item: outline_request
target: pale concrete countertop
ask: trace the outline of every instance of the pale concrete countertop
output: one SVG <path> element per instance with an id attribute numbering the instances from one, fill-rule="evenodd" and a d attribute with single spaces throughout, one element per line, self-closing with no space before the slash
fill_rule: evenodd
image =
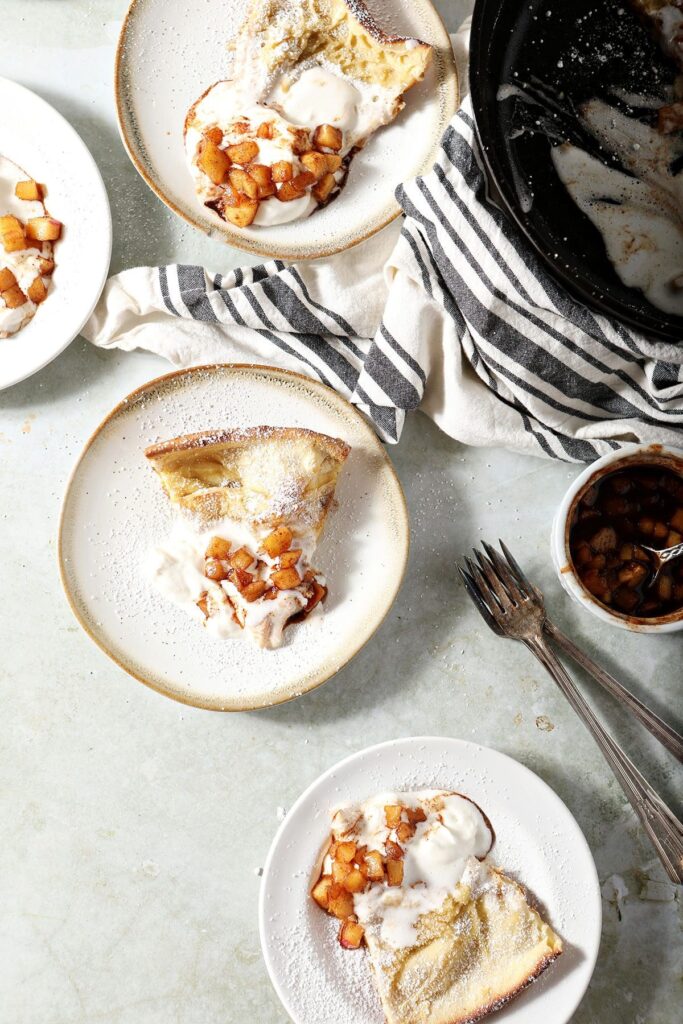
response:
<path id="1" fill-rule="evenodd" d="M 492 637 L 454 579 L 453 559 L 481 539 L 503 536 L 542 587 L 560 624 L 651 705 L 680 723 L 682 637 L 631 636 L 600 624 L 564 597 L 550 567 L 548 540 L 553 510 L 578 468 L 495 451 L 467 449 L 445 437 L 421 414 L 411 418 L 400 446 L 389 449 L 407 494 L 414 532 L 410 566 L 400 597 L 378 634 L 349 666 L 319 691 L 278 709 L 233 717 L 181 707 L 136 683 L 100 653 L 79 629 L 62 595 L 54 554 L 59 504 L 72 463 L 89 433 L 121 397 L 168 366 L 149 356 L 102 353 L 79 340 L 37 376 L 0 394 L 0 639 L 3 704 L 0 775 L 3 839 L 0 850 L 0 1020 L 18 1024 L 283 1024 L 287 1019 L 265 975 L 257 931 L 258 875 L 283 809 L 322 771 L 342 757 L 369 744 L 404 735 L 436 734 L 475 739 L 512 755 L 540 774 L 564 799 L 584 830 L 595 856 L 604 894 L 604 938 L 592 986 L 573 1020 L 578 1024 L 674 1024 L 681 1017 L 679 903 L 597 748 L 543 671 L 522 647 Z M 44 96 L 74 124 L 96 157 L 109 191 L 114 219 L 113 270 L 146 263 L 199 261 L 221 270 L 247 260 L 181 223 L 148 191 L 129 162 L 117 134 L 111 85 L 114 45 L 127 0 L 0 0 L 0 71 Z M 618 737 L 668 800 L 680 798 L 671 760 L 648 735 L 586 687 Z M 438 4 L 453 31 L 468 6 L 466 0 L 443 0 Z"/>

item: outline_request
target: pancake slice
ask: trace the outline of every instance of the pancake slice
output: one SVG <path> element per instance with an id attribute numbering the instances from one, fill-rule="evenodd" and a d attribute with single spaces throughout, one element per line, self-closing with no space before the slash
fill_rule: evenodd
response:
<path id="1" fill-rule="evenodd" d="M 211 431 L 187 435 L 148 447 L 145 454 L 160 478 L 165 493 L 181 513 L 168 538 L 150 553 L 147 568 L 152 586 L 199 621 L 217 638 L 228 639 L 246 635 L 262 648 L 280 647 L 286 626 L 304 619 L 326 599 L 327 579 L 313 567 L 313 555 L 332 502 L 339 473 L 350 450 L 343 441 L 302 428 L 260 427 Z"/>
<path id="2" fill-rule="evenodd" d="M 360 804 L 345 804 L 333 814 L 331 840 L 321 857 L 319 873 L 310 895 L 320 907 L 340 921 L 339 942 L 346 950 L 365 947 L 388 1024 L 472 1024 L 510 1001 L 539 976 L 562 952 L 562 941 L 531 904 L 523 887 L 489 862 L 488 857 L 495 838 L 491 823 L 478 805 L 458 792 L 425 789 L 417 792 L 381 793 Z"/>
<path id="3" fill-rule="evenodd" d="M 365 935 L 375 978 L 388 1024 L 472 1024 L 509 1002 L 538 977 L 562 952 L 561 940 L 530 905 L 521 886 L 493 867 L 470 861 L 463 883 L 456 892 L 447 898 L 441 909 L 425 915 L 418 924 L 418 942 L 409 949 L 391 950 L 380 939 L 376 922 L 366 922 Z"/>

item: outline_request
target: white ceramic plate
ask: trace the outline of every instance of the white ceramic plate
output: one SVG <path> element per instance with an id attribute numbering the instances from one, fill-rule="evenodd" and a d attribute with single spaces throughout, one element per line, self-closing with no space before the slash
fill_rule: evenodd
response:
<path id="1" fill-rule="evenodd" d="M 87 444 L 73 472 L 63 503 L 59 542 L 60 569 L 67 596 L 82 626 L 102 649 L 133 676 L 176 700 L 216 710 L 244 710 L 281 703 L 321 684 L 350 660 L 374 633 L 392 605 L 404 573 L 409 543 L 408 517 L 401 487 L 381 443 L 361 415 L 336 392 L 304 376 L 266 367 L 220 365 L 179 371 L 154 380 L 136 391 L 112 411 Z M 286 645 L 274 651 L 258 649 L 247 640 L 218 640 L 151 589 L 140 567 L 146 553 L 169 533 L 174 512 L 144 454 L 144 448 L 154 441 L 204 429 L 262 425 L 306 427 L 344 439 L 352 448 L 337 486 L 338 508 L 329 515 L 315 563 L 327 577 L 330 591 L 323 610 L 287 631 Z"/>
<path id="2" fill-rule="evenodd" d="M 398 184 L 431 168 L 442 135 L 459 102 L 457 74 L 448 32 L 429 0 L 365 0 L 380 25 L 394 32 L 423 39 L 435 46 L 434 58 L 425 80 L 408 92 L 406 108 L 392 124 L 380 130 L 354 158 L 345 188 L 334 202 L 306 220 L 274 227 L 237 230 L 198 202 L 186 162 L 183 140 L 184 119 L 190 106 L 211 84 L 226 77 L 226 45 L 242 24 L 247 0 L 206 0 L 202 3 L 185 3 L 178 0 L 133 0 L 122 28 L 116 60 L 116 95 L 120 132 L 133 163 L 148 185 L 171 209 L 199 229 L 238 248 L 260 255 L 295 259 L 319 257 L 348 248 L 379 230 L 397 216 L 400 210 L 393 193 Z"/>
<path id="3" fill-rule="evenodd" d="M 393 741 L 365 749 L 325 772 L 296 802 L 279 829 L 265 865 L 260 902 L 260 933 L 265 962 L 277 993 L 294 1024 L 384 1024 L 384 1016 L 372 984 L 366 954 L 343 951 L 337 942 L 338 923 L 320 911 L 309 896 L 315 862 L 330 830 L 330 810 L 345 800 L 360 801 L 379 791 L 439 788 L 459 791 L 475 800 L 489 817 L 497 837 L 491 858 L 531 891 L 564 941 L 565 949 L 557 963 L 507 1007 L 493 1016 L 497 1024 L 567 1024 L 589 984 L 597 957 L 601 932 L 601 900 L 597 873 L 588 845 L 574 818 L 556 794 L 530 770 L 501 753 L 469 742 L 447 738 L 417 737 Z"/>
<path id="4" fill-rule="evenodd" d="M 87 148 L 70 124 L 47 103 L 29 90 L 5 78 L 0 78 L 0 108 L 2 112 L 2 133 L 0 153 L 21 167 L 31 177 L 47 186 L 46 205 L 48 212 L 64 224 L 63 236 L 55 248 L 56 267 L 48 297 L 29 324 L 10 338 L 0 340 L 0 389 L 26 378 L 49 363 L 75 338 L 91 314 L 105 284 L 110 262 L 112 239 L 111 218 L 107 194 L 98 169 Z"/>

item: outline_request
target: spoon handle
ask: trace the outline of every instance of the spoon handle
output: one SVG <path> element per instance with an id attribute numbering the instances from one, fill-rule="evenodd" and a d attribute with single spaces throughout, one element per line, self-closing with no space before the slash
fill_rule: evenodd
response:
<path id="1" fill-rule="evenodd" d="M 667 563 L 683 555 L 683 542 L 669 548 L 657 551 L 658 556 L 661 563 Z"/>

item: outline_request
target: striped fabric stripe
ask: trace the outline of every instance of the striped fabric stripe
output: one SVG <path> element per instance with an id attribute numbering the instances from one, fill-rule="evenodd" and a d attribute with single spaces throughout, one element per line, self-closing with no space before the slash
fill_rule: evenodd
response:
<path id="1" fill-rule="evenodd" d="M 354 315 L 312 298 L 301 271 L 278 260 L 212 277 L 199 267 L 171 266 L 158 268 L 160 295 L 169 314 L 200 321 L 251 328 L 264 340 L 303 363 L 311 375 L 339 391 L 363 410 L 385 441 L 397 442 L 407 413 L 419 407 L 429 388 L 435 350 L 425 339 L 420 325 L 441 318 L 444 339 L 451 338 L 461 351 L 460 359 L 504 414 L 510 430 L 529 440 L 523 447 L 542 456 L 576 462 L 590 461 L 632 439 L 634 422 L 660 428 L 670 440 L 672 431 L 683 431 L 683 367 L 680 361 L 653 356 L 656 344 L 580 305 L 554 282 L 511 222 L 488 197 L 486 179 L 476 141 L 471 109 L 467 101 L 445 134 L 432 173 L 398 188 L 397 195 L 406 219 L 393 261 L 405 286 L 392 285 L 383 320 L 373 337 L 363 337 L 348 319 Z"/>

